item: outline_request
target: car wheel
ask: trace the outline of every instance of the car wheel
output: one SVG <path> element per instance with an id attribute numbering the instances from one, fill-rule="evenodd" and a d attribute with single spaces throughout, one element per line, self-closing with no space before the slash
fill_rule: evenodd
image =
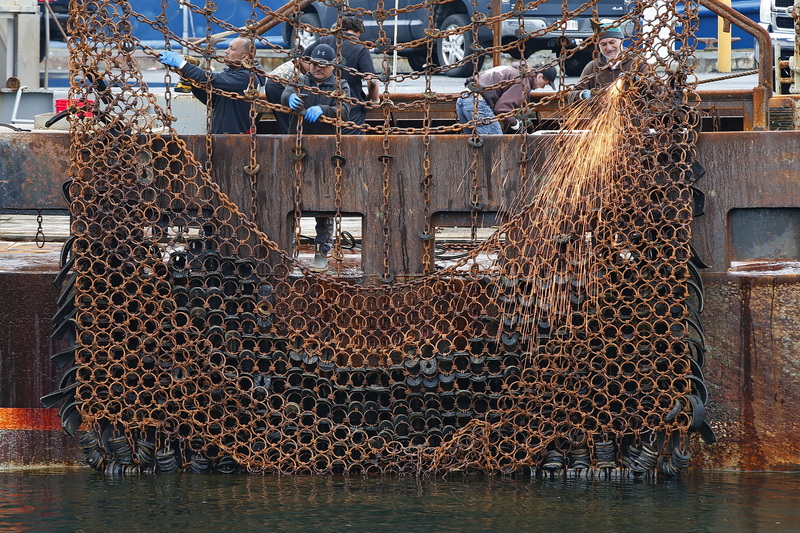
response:
<path id="1" fill-rule="evenodd" d="M 472 53 L 471 47 L 473 40 L 473 34 L 470 29 L 463 33 L 450 35 L 438 40 L 436 44 L 436 57 L 439 64 L 444 67 L 457 63 Z M 456 28 L 470 25 L 470 17 L 465 14 L 454 14 L 445 18 L 439 29 L 443 31 L 451 30 Z M 475 66 L 471 60 L 455 68 L 445 71 L 446 75 L 452 77 L 468 77 L 474 73 Z M 483 62 L 483 56 L 479 56 L 478 68 L 479 70 Z"/>
<path id="2" fill-rule="evenodd" d="M 297 37 L 299 37 L 299 44 L 305 49 L 307 49 L 320 38 L 319 33 L 310 32 L 301 27 L 297 33 Z M 315 13 L 303 13 L 300 18 L 300 22 L 303 24 L 312 26 L 316 28 L 320 28 L 320 22 L 319 15 Z M 292 27 L 289 32 L 289 39 L 287 43 L 288 46 L 294 46 L 296 38 L 295 28 Z"/>

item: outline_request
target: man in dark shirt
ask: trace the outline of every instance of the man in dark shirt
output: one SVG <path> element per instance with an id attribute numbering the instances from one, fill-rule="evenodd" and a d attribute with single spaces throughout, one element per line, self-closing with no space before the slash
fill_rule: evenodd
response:
<path id="1" fill-rule="evenodd" d="M 336 132 L 335 125 L 318 120 L 320 116 L 332 118 L 337 118 L 337 107 L 339 107 L 340 119 L 344 121 L 348 120 L 351 106 L 345 99 L 338 99 L 333 96 L 337 89 L 337 80 L 333 73 L 334 66 L 332 62 L 335 57 L 335 51 L 329 45 L 319 45 L 311 51 L 309 59 L 311 64 L 310 69 L 300 80 L 300 87 L 288 86 L 282 94 L 281 103 L 296 111 L 290 119 L 290 133 L 296 133 L 297 129 L 299 116 L 304 117 L 303 134 L 332 134 Z M 344 97 L 351 97 L 349 85 L 342 79 L 339 83 Z M 312 91 L 306 90 L 307 87 L 316 89 Z"/>
<path id="2" fill-rule="evenodd" d="M 346 69 L 340 69 L 342 79 L 346 81 L 350 88 L 351 96 L 359 100 L 362 104 L 351 106 L 349 120 L 358 125 L 363 125 L 365 121 L 366 109 L 363 104 L 368 100 L 377 102 L 378 98 L 379 85 L 375 78 L 376 74 L 370 52 L 364 45 L 353 42 L 359 39 L 364 30 L 363 22 L 359 17 L 352 15 L 346 15 L 341 18 L 340 24 L 332 30 L 341 32 L 341 54 L 345 62 Z M 322 37 L 314 44 L 309 47 L 309 52 L 313 52 L 314 47 L 324 43 L 336 50 L 337 46 L 337 35 L 327 35 Z M 344 134 L 365 134 L 360 128 L 344 129 Z M 364 91 L 363 80 L 367 82 L 367 92 Z"/>
<path id="3" fill-rule="evenodd" d="M 210 73 L 200 67 L 190 64 L 178 53 L 171 51 L 163 51 L 158 58 L 165 65 L 176 68 L 183 78 L 195 81 L 199 84 L 210 84 L 212 88 L 241 95 L 241 98 L 233 98 L 212 92 L 211 100 L 212 110 L 212 134 L 230 134 L 247 133 L 251 127 L 250 109 L 252 101 L 244 96 L 252 80 L 253 87 L 257 88 L 263 84 L 264 78 L 255 73 L 251 66 L 254 56 L 254 45 L 251 39 L 239 37 L 232 40 L 225 52 L 224 61 L 228 66 L 221 72 Z M 192 94 L 206 105 L 208 100 L 207 91 L 202 87 L 192 85 Z"/>
<path id="4" fill-rule="evenodd" d="M 302 128 L 304 134 L 336 134 L 336 125 L 317 120 L 322 116 L 333 118 L 339 117 L 342 121 L 348 120 L 351 105 L 346 100 L 350 95 L 349 85 L 343 80 L 337 80 L 333 73 L 333 61 L 337 52 L 327 44 L 319 44 L 310 53 L 310 70 L 300 79 L 300 87 L 289 86 L 283 92 L 281 103 L 295 111 L 290 118 L 290 133 L 296 133 L 301 116 L 303 120 Z M 309 270 L 323 272 L 327 270 L 327 254 L 332 249 L 330 224 L 331 220 L 327 217 L 316 217 L 315 256 Z M 338 90 L 343 98 L 339 99 L 333 96 Z"/>

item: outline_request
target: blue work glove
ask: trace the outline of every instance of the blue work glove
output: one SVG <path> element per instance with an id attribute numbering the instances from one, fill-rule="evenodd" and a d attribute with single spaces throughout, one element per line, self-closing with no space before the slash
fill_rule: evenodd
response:
<path id="1" fill-rule="evenodd" d="M 159 61 L 165 65 L 173 67 L 180 69 L 185 65 L 186 61 L 181 55 L 173 51 L 163 51 L 159 56 Z"/>
<path id="2" fill-rule="evenodd" d="M 319 105 L 313 106 L 307 109 L 305 113 L 305 120 L 309 122 L 314 122 L 323 114 L 323 110 Z"/>
<path id="3" fill-rule="evenodd" d="M 592 96 L 591 90 L 587 89 L 584 89 L 580 94 L 580 99 L 583 100 L 589 100 L 593 97 Z"/>
<path id="4" fill-rule="evenodd" d="M 293 93 L 288 97 L 288 103 L 290 108 L 296 110 L 302 108 L 304 104 L 302 100 L 298 95 Z"/>

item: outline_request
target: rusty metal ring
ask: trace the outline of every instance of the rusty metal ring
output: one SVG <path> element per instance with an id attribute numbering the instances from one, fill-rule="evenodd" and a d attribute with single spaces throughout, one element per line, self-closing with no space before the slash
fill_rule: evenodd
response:
<path id="1" fill-rule="evenodd" d="M 303 148 L 298 148 L 296 147 L 291 150 L 290 157 L 294 161 L 300 161 L 304 159 L 307 155 L 307 151 Z"/>
<path id="2" fill-rule="evenodd" d="M 480 148 L 485 145 L 484 144 L 485 140 L 481 137 L 476 135 L 473 135 L 467 139 L 467 143 L 472 146 L 476 148 Z"/>

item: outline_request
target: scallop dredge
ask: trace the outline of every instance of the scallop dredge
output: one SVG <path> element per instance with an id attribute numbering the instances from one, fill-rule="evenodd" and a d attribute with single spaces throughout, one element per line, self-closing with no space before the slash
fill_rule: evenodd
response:
<path id="1" fill-rule="evenodd" d="M 72 239 L 64 246 L 55 337 L 72 344 L 53 359 L 65 372 L 59 389 L 42 399 L 47 406 L 61 404 L 63 429 L 76 437 L 90 467 L 111 475 L 184 471 L 295 474 L 425 474 L 468 473 L 655 477 L 677 475 L 689 466 L 688 442 L 694 433 L 711 443 L 715 438 L 704 417 L 707 395 L 703 380 L 702 286 L 698 270 L 704 266 L 690 246 L 690 223 L 700 209 L 693 184 L 703 173 L 695 158 L 698 116 L 690 78 L 698 4 L 634 1 L 619 23 L 632 27 L 628 56 L 649 66 L 646 74 L 568 114 L 562 133 L 548 136 L 546 160 L 539 164 L 530 127 L 502 140 L 519 147 L 520 159 L 508 163 L 520 185 L 498 215 L 496 232 L 484 240 L 475 239 L 474 222 L 481 207 L 478 182 L 486 139 L 475 133 L 461 137 L 473 164 L 462 182 L 473 197 L 473 239 L 464 256 L 443 267 L 434 263 L 433 213 L 426 211 L 426 226 L 406 231 L 424 242 L 421 273 L 403 272 L 389 264 L 388 251 L 401 236 L 384 231 L 383 273 L 355 279 L 311 272 L 297 258 L 298 238 L 286 248 L 260 229 L 256 216 L 270 216 L 269 205 L 237 205 L 216 179 L 213 150 L 233 137 L 205 137 L 205 153 L 195 154 L 173 128 L 170 105 L 158 106 L 138 70 L 137 54 L 159 55 L 130 34 L 133 23 L 166 26 L 142 16 L 129 1 L 73 2 L 70 42 L 71 98 L 85 103 L 92 115 L 71 115 L 71 168 L 64 191 L 70 206 Z M 426 191 L 440 178 L 431 173 L 433 146 L 471 124 L 432 125 L 429 112 L 431 101 L 454 101 L 459 95 L 431 92 L 431 77 L 454 67 L 429 61 L 421 71 L 392 75 L 390 64 L 395 47 L 383 26 L 393 9 L 381 0 L 376 9 L 359 13 L 379 24 L 379 41 L 366 43 L 383 53 L 382 99 L 367 106 L 384 114 L 385 122 L 361 127 L 381 139 L 382 213 L 400 191 L 392 167 L 404 135 L 424 138 L 415 185 Z M 235 139 L 252 147 L 239 176 L 255 190 L 270 157 L 287 158 L 295 178 L 294 221 L 299 227 L 305 178 L 325 162 L 339 191 L 362 155 L 343 152 L 342 122 L 338 120 L 333 153 L 320 153 L 303 133 L 286 138 L 285 153 L 259 154 L 256 132 Z M 411 77 L 425 77 L 427 92 L 405 105 L 418 108 L 425 118 L 421 128 L 400 128 L 392 122 L 390 84 Z M 291 58 L 298 55 L 259 38 L 259 19 L 293 26 L 294 34 L 331 31 L 302 24 L 299 2 L 271 12 L 253 0 L 253 17 L 240 32 Z M 517 40 L 474 49 L 458 67 L 499 52 L 524 55 L 527 40 L 545 32 L 562 31 L 572 12 L 554 27 L 517 31 Z M 520 20 L 523 3 L 502 14 L 473 13 L 467 26 L 447 29 L 448 35 L 470 36 L 495 23 Z M 427 46 L 430 59 L 441 35 L 432 14 L 446 3 L 436 0 L 413 6 L 431 12 Z M 204 61 L 215 54 L 209 40 L 192 43 L 165 32 Z M 255 112 L 278 110 L 254 86 L 247 94 Z M 551 64 L 593 49 L 596 39 L 588 39 L 575 48 L 562 48 Z M 530 101 L 514 113 L 528 127 L 538 105 Z M 210 2 L 190 8 L 224 28 Z M 337 208 L 333 264 L 342 246 L 341 213 Z M 342 15 L 350 6 L 338 0 L 325 1 Z M 657 10 L 656 22 L 642 23 L 646 10 Z M 564 85 L 547 100 L 565 98 Z"/>

